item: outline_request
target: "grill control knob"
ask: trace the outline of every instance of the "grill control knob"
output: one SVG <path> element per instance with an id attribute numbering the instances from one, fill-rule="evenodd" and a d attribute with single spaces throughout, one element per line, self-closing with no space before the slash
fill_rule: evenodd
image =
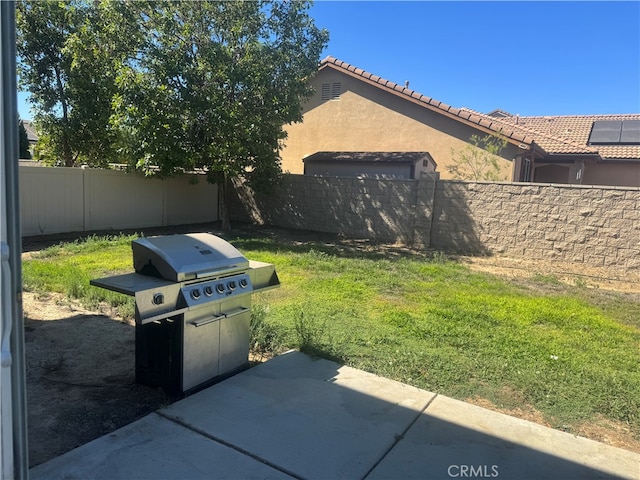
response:
<path id="1" fill-rule="evenodd" d="M 222 293 L 225 291 L 225 287 L 224 284 L 220 283 L 216 285 L 216 291 L 221 294 Z"/>
<path id="2" fill-rule="evenodd" d="M 246 288 L 248 285 L 248 283 L 246 279 L 244 278 L 239 281 L 240 288 Z"/>
<path id="3" fill-rule="evenodd" d="M 230 291 L 232 291 L 236 289 L 236 282 L 234 281 L 229 281 L 227 285 Z"/>
<path id="4" fill-rule="evenodd" d="M 154 294 L 152 301 L 154 305 L 160 305 L 164 303 L 164 298 L 163 294 L 159 293 L 155 293 L 157 294 Z"/>
<path id="5" fill-rule="evenodd" d="M 201 295 L 200 290 L 196 288 L 191 291 L 191 297 L 195 300 L 199 299 Z"/>
<path id="6" fill-rule="evenodd" d="M 207 286 L 205 286 L 203 290 L 205 295 L 208 296 L 212 296 L 213 292 L 213 288 L 209 285 Z"/>

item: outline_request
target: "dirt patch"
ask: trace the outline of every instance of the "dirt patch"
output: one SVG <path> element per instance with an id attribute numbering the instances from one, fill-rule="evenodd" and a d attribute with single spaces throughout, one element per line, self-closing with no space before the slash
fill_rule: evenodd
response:
<path id="1" fill-rule="evenodd" d="M 519 259 L 504 257 L 475 257 L 461 256 L 456 258 L 464 264 L 468 265 L 471 270 L 491 273 L 505 278 L 520 279 L 528 279 L 545 277 L 549 280 L 564 284 L 589 288 L 615 291 L 621 293 L 640 294 L 640 270 L 624 270 L 608 267 L 590 267 L 578 264 Z"/>
<path id="2" fill-rule="evenodd" d="M 640 453 L 640 439 L 634 437 L 629 427 L 623 423 L 607 419 L 599 415 L 589 421 L 577 426 L 575 434 L 627 450 Z"/>
<path id="3" fill-rule="evenodd" d="M 23 296 L 23 307 L 25 319 L 25 347 L 28 419 L 29 463 L 34 466 L 117 429 L 167 404 L 168 399 L 161 390 L 136 384 L 134 372 L 134 327 L 126 322 L 89 311 L 57 294 L 40 297 L 26 291 Z"/>
<path id="4" fill-rule="evenodd" d="M 133 323 L 111 316 L 88 310 L 58 294 L 39 296 L 29 292 L 23 293 L 28 420 L 29 462 L 31 467 L 47 461 L 101 436 L 105 435 L 165 406 L 176 400 L 166 396 L 162 390 L 135 383 L 135 340 Z M 250 354 L 250 364 L 255 364 L 268 360 L 270 356 Z"/>
<path id="5" fill-rule="evenodd" d="M 487 399 L 483 398 L 473 397 L 465 399 L 466 402 L 490 410 L 502 413 L 545 426 L 552 427 L 552 426 L 545 418 L 543 414 L 530 405 L 526 405 L 521 407 L 509 408 L 503 408 L 499 407 Z"/>

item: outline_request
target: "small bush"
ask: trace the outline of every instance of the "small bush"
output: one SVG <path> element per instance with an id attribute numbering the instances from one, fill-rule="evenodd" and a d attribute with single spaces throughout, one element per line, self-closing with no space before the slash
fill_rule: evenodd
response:
<path id="1" fill-rule="evenodd" d="M 284 343 L 281 334 L 278 328 L 267 322 L 268 311 L 268 307 L 258 304 L 252 306 L 250 326 L 250 347 L 253 353 L 263 356 L 269 357 L 278 354 L 284 349 Z"/>
<path id="2" fill-rule="evenodd" d="M 300 310 L 295 319 L 294 327 L 297 340 L 297 345 L 300 351 L 310 355 L 325 358 L 339 362 L 344 364 L 345 356 L 344 349 L 341 341 L 328 329 L 326 320 L 319 321 L 320 315 L 313 315 L 313 308 L 310 314 L 305 314 L 304 308 Z"/>

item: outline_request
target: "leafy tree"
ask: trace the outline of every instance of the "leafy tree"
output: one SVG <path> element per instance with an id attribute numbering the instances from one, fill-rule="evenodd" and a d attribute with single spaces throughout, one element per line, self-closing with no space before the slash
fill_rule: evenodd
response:
<path id="1" fill-rule="evenodd" d="M 470 143 L 463 149 L 459 151 L 452 150 L 453 163 L 445 168 L 457 179 L 480 181 L 498 181 L 502 179 L 501 172 L 501 168 L 499 162 L 500 154 L 507 144 L 506 139 L 499 134 L 487 135 L 482 138 L 475 134 L 470 137 Z"/>
<path id="2" fill-rule="evenodd" d="M 17 31 L 18 72 L 21 86 L 30 93 L 30 99 L 35 111 L 34 119 L 40 133 L 36 151 L 40 159 L 50 163 L 74 166 L 82 163 L 103 166 L 115 158 L 115 149 L 118 132 L 109 124 L 112 109 L 112 100 L 116 92 L 115 80 L 119 66 L 129 54 L 131 45 L 123 28 L 128 22 L 122 22 L 120 4 L 116 2 L 63 1 L 31 1 L 23 0 L 17 3 L 16 15 Z"/>
<path id="3" fill-rule="evenodd" d="M 113 119 L 128 135 L 127 153 L 138 161 L 135 166 L 155 175 L 165 175 L 200 168 L 207 172 L 208 181 L 219 184 L 223 228 L 229 228 L 226 198 L 229 179 L 243 177 L 255 188 L 267 187 L 277 180 L 280 170 L 279 150 L 285 137 L 284 125 L 302 120 L 302 104 L 312 93 L 307 78 L 316 72 L 320 54 L 328 38 L 326 31 L 317 28 L 307 13 L 310 1 L 201 1 L 196 2 L 131 2 L 126 5 L 137 19 L 143 41 L 137 58 L 122 71 L 119 80 L 120 92 L 115 101 L 118 114 Z"/>
<path id="4" fill-rule="evenodd" d="M 87 163 L 94 166 L 103 166 L 112 161 L 123 161 L 119 146 L 120 131 L 110 122 L 113 111 L 113 100 L 118 91 L 116 80 L 123 64 L 135 54 L 137 29 L 126 16 L 126 11 L 119 2 L 91 2 L 85 12 L 77 29 L 69 39 L 66 48 L 71 56 L 71 64 L 69 88 L 72 107 L 69 123 L 73 136 L 73 145 L 83 163 Z"/>
<path id="5" fill-rule="evenodd" d="M 316 72 L 320 54 L 328 39 L 327 31 L 318 29 L 308 14 L 310 1 L 201 1 L 197 2 L 147 1 L 125 2 L 101 0 L 40 1 L 20 0 L 17 11 L 19 69 L 21 85 L 29 92 L 41 138 L 36 150 L 40 158 L 69 166 L 85 163 L 105 166 L 109 159 L 118 158 L 149 174 L 164 176 L 197 169 L 207 172 L 207 179 L 220 185 L 223 226 L 228 229 L 226 195 L 229 179 L 244 177 L 255 189 L 268 188 L 281 175 L 279 152 L 285 137 L 284 125 L 302 120 L 302 104 L 312 93 L 307 79 Z"/>
<path id="6" fill-rule="evenodd" d="M 19 159 L 31 159 L 31 154 L 29 149 L 30 145 L 29 144 L 28 135 L 25 127 L 23 121 L 18 118 L 18 123 L 19 145 Z"/>
<path id="7" fill-rule="evenodd" d="M 48 138 L 51 131 L 58 130 L 57 143 L 54 148 L 64 161 L 65 165 L 73 165 L 73 154 L 70 144 L 68 127 L 69 101 L 67 92 L 68 74 L 71 62 L 69 57 L 63 52 L 66 40 L 72 32 L 71 30 L 76 23 L 75 17 L 77 13 L 75 8 L 68 8 L 59 2 L 39 2 L 21 2 L 17 3 L 16 18 L 18 36 L 17 51 L 19 57 L 18 70 L 21 85 L 28 90 L 36 111 L 34 118 L 39 125 L 43 138 Z"/>

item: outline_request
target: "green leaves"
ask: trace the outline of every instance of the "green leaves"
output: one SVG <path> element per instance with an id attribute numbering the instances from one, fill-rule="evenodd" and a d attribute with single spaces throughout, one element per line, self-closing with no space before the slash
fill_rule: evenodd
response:
<path id="1" fill-rule="evenodd" d="M 40 138 L 37 150 L 39 159 L 55 165 L 74 166 L 84 163 L 95 166 L 105 166 L 116 157 L 118 133 L 111 125 L 112 101 L 116 93 L 115 80 L 119 67 L 131 50 L 131 40 L 122 35 L 126 31 L 115 3 L 105 2 L 84 2 L 22 1 L 17 4 L 18 58 L 20 85 L 30 93 L 30 99 L 35 111 L 35 119 Z M 121 25 L 117 32 L 113 25 Z"/>
<path id="2" fill-rule="evenodd" d="M 43 141 L 38 151 L 52 162 L 72 166 L 81 163 L 104 167 L 111 161 L 128 164 L 151 174 L 165 176 L 197 168 L 208 170 L 210 180 L 221 182 L 234 177 L 246 177 L 254 188 L 263 189 L 275 182 L 280 174 L 279 151 L 286 123 L 301 121 L 302 104 L 312 93 L 306 79 L 316 72 L 320 54 L 328 39 L 327 32 L 317 28 L 308 14 L 310 1 L 287 2 L 271 1 L 127 2 L 78 0 L 67 2 L 23 1 L 19 3 L 18 22 L 22 85 L 30 91 Z"/>
<path id="3" fill-rule="evenodd" d="M 498 160 L 500 154 L 507 144 L 506 139 L 499 134 L 487 135 L 482 138 L 475 134 L 470 137 L 471 143 L 461 150 L 456 152 L 452 150 L 453 163 L 445 168 L 457 179 L 477 181 L 498 181 L 502 179 L 501 168 Z"/>
<path id="4" fill-rule="evenodd" d="M 278 173 L 278 143 L 284 136 L 283 125 L 300 118 L 301 104 L 306 98 L 305 77 L 314 72 L 326 35 L 316 29 L 306 12 L 309 4 L 298 2 L 206 2 L 135 2 L 128 6 L 138 19 L 143 39 L 136 62 L 128 64 L 119 81 L 123 89 L 118 104 L 118 122 L 127 124 L 136 134 L 139 146 L 137 156 L 145 156 L 165 175 L 191 168 L 201 168 L 224 173 L 225 177 L 247 176 L 257 181 L 257 171 L 262 179 Z M 285 64 L 283 55 L 306 59 L 302 64 Z"/>

